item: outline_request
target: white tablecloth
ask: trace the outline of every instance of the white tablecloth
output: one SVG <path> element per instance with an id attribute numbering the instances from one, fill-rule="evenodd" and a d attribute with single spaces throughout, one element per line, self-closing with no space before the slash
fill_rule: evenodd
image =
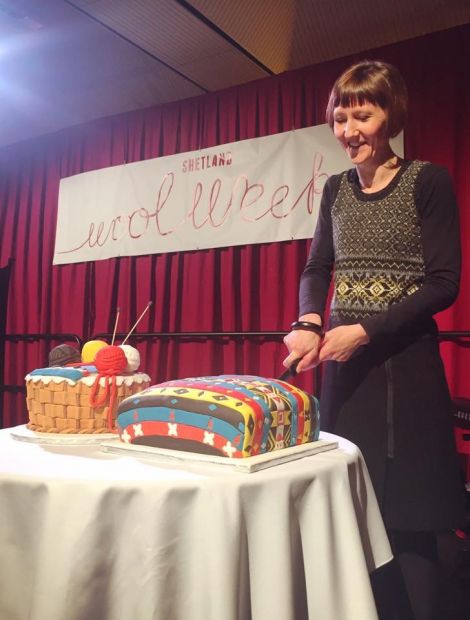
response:
<path id="1" fill-rule="evenodd" d="M 391 552 L 364 461 L 357 447 L 342 439 L 339 448 L 248 475 L 199 465 L 184 466 L 128 456 L 118 456 L 101 452 L 98 446 L 48 446 L 17 442 L 6 428 L 0 432 L 0 620 L 307 620 L 373 620 L 377 618 L 367 572 L 391 560 Z"/>

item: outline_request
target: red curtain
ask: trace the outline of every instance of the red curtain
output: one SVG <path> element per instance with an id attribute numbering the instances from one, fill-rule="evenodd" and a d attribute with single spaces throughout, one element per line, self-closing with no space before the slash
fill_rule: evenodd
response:
<path id="1" fill-rule="evenodd" d="M 445 31 L 185 101 L 96 121 L 0 150 L 0 267 L 12 259 L 6 333 L 73 333 L 86 340 L 98 333 L 113 331 L 117 306 L 120 310 L 119 332 L 129 330 L 150 299 L 154 303 L 139 325 L 139 332 L 262 331 L 285 331 L 297 314 L 297 284 L 308 250 L 308 240 L 114 259 L 73 265 L 52 266 L 59 178 L 94 169 L 197 149 L 323 123 L 328 92 L 336 76 L 355 59 L 378 58 L 395 64 L 402 72 L 410 89 L 410 115 L 405 137 L 405 156 L 433 161 L 448 168 L 455 182 L 461 215 L 464 265 L 461 294 L 455 305 L 437 317 L 442 330 L 470 330 L 467 311 L 470 294 L 470 247 L 465 231 L 470 229 L 470 126 L 467 119 L 470 102 L 468 63 L 470 56 L 470 25 Z M 281 340 L 269 337 L 207 340 L 193 337 L 182 341 L 170 338 L 138 340 L 142 363 L 154 382 L 177 377 L 228 372 L 276 376 L 281 372 L 284 349 Z M 27 370 L 47 364 L 47 351 L 54 344 L 33 340 L 29 342 L 6 342 L 5 385 L 22 385 Z M 467 351 L 446 343 L 442 347 L 452 393 L 470 396 L 470 381 L 466 373 Z M 11 426 L 26 421 L 24 396 L 6 393 L 3 426 Z M 316 391 L 311 373 L 297 380 L 304 388 Z"/>

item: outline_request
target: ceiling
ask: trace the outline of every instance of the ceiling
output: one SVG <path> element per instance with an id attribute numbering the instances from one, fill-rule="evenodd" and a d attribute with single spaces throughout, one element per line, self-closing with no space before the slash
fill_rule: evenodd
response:
<path id="1" fill-rule="evenodd" d="M 283 72 L 470 22 L 470 0 L 0 0 L 0 147 L 9 144 L 102 117 L 200 95 Z"/>

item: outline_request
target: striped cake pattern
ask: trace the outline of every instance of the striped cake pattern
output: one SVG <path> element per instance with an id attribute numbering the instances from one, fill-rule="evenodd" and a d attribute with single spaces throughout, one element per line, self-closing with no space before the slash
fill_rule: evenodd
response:
<path id="1" fill-rule="evenodd" d="M 319 415 L 317 399 L 287 382 L 248 375 L 221 375 L 176 380 L 158 384 L 124 400 L 119 404 L 117 424 L 120 437 L 124 442 L 206 453 L 235 458 L 242 458 L 318 440 L 319 426 Z"/>

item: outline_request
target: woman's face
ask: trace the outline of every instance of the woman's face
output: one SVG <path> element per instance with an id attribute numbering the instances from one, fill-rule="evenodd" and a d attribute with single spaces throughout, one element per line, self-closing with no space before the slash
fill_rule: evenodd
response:
<path id="1" fill-rule="evenodd" d="M 334 124 L 333 128 L 335 137 L 345 150 L 352 162 L 356 165 L 371 163 L 379 159 L 381 153 L 389 147 L 389 137 L 387 131 L 388 112 L 373 103 L 365 103 L 348 107 L 337 106 L 333 113 Z"/>

